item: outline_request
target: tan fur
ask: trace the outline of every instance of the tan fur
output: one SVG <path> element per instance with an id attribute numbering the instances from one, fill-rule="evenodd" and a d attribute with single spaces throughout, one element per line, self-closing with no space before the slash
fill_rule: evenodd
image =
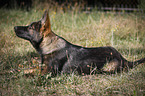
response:
<path id="1" fill-rule="evenodd" d="M 42 22 L 42 26 L 40 30 L 41 34 L 43 34 L 43 38 L 44 36 L 42 43 L 39 45 L 42 47 L 40 47 L 42 50 L 42 54 L 49 54 L 56 51 L 61 49 L 65 47 L 65 43 L 67 43 L 65 41 L 57 37 L 51 30 L 51 25 L 49 17 L 48 12 L 46 12 L 43 17 Z"/>
<path id="2" fill-rule="evenodd" d="M 49 54 L 55 51 L 57 51 L 65 47 L 66 42 L 63 40 L 59 38 L 53 33 L 49 33 L 49 36 L 45 37 L 40 45 L 42 50 L 42 54 Z"/>
<path id="3" fill-rule="evenodd" d="M 42 19 L 43 23 L 42 21 L 42 26 L 40 30 L 40 31 L 43 35 L 45 38 L 50 32 L 51 34 L 51 26 L 50 19 L 47 11 L 45 14 L 46 16 L 44 22 Z"/>
<path id="4" fill-rule="evenodd" d="M 106 72 L 115 72 L 119 64 L 118 60 L 114 59 L 116 60 L 113 60 L 108 63 L 104 66 L 102 70 Z"/>

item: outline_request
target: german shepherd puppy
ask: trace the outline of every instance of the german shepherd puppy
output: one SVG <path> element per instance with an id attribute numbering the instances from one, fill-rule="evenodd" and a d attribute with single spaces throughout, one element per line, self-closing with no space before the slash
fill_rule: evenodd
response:
<path id="1" fill-rule="evenodd" d="M 40 21 L 34 22 L 27 26 L 15 26 L 14 29 L 17 36 L 24 39 L 29 40 L 34 47 L 40 55 L 41 57 L 41 63 L 46 65 L 45 67 L 41 69 L 42 74 L 52 72 L 52 75 L 55 75 L 59 73 L 69 73 L 76 72 L 79 74 L 91 74 L 97 72 L 106 72 L 113 73 L 117 71 L 118 72 L 125 69 L 126 68 L 132 68 L 137 65 L 141 63 L 145 62 L 145 58 L 143 58 L 137 61 L 131 62 L 128 61 L 122 57 L 122 56 L 115 48 L 111 47 L 104 47 L 88 48 L 75 45 L 74 45 L 67 41 L 63 38 L 55 34 L 51 29 L 50 19 L 49 18 L 48 11 L 45 11 L 43 16 L 41 20 Z"/>

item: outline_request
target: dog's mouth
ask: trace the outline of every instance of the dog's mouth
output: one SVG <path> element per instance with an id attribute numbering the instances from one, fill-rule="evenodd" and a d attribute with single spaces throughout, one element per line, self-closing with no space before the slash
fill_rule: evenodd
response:
<path id="1" fill-rule="evenodd" d="M 31 37 L 28 33 L 26 29 L 28 28 L 21 26 L 15 26 L 14 29 L 15 32 L 18 37 L 28 40 L 30 40 Z"/>
<path id="2" fill-rule="evenodd" d="M 18 28 L 20 27 L 16 26 L 15 25 L 14 30 L 17 36 L 22 38 L 22 36 L 20 36 L 24 33 Z"/>
<path id="3" fill-rule="evenodd" d="M 23 33 L 22 30 L 23 32 L 24 28 L 20 26 L 15 26 L 14 29 L 15 33 L 18 34 Z"/>

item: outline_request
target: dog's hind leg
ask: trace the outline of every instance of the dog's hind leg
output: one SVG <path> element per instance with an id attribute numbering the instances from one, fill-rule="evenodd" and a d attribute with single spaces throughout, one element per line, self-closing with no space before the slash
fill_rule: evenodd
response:
<path id="1" fill-rule="evenodd" d="M 115 59 L 111 60 L 111 61 L 106 63 L 102 69 L 103 72 L 111 73 L 115 73 L 117 70 L 120 64 L 120 62 L 116 59 Z"/>

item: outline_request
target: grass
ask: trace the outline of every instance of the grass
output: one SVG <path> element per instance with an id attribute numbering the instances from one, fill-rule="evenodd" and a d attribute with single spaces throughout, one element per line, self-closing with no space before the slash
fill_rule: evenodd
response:
<path id="1" fill-rule="evenodd" d="M 83 76 L 79 76 L 74 74 L 66 75 L 59 75 L 55 77 L 51 77 L 50 74 L 43 76 L 36 75 L 32 77 L 33 76 L 24 76 L 22 72 L 16 72 L 11 70 L 30 67 L 34 65 L 33 59 L 40 57 L 35 50 L 28 41 L 21 39 L 16 36 L 14 32 L 13 27 L 19 25 L 26 25 L 32 22 L 40 19 L 44 11 L 43 9 L 37 10 L 34 8 L 28 12 L 20 10 L 12 10 L 0 9 L 0 25 L 1 23 L 0 30 L 0 76 L 0 94 L 5 96 L 10 95 L 24 95 L 22 96 L 31 95 L 64 95 L 110 95 L 126 95 L 141 96 L 145 95 L 145 65 L 140 65 L 133 69 L 128 72 L 123 72 L 109 75 L 105 74 L 96 74 Z M 55 33 L 63 37 L 70 42 L 74 44 L 89 47 L 108 46 L 112 46 L 116 48 L 126 59 L 131 61 L 145 57 L 145 18 L 139 14 L 119 14 L 105 13 L 99 12 L 97 13 L 93 12 L 88 14 L 81 12 L 69 11 L 67 12 L 50 10 L 50 14 L 52 29 Z"/>

